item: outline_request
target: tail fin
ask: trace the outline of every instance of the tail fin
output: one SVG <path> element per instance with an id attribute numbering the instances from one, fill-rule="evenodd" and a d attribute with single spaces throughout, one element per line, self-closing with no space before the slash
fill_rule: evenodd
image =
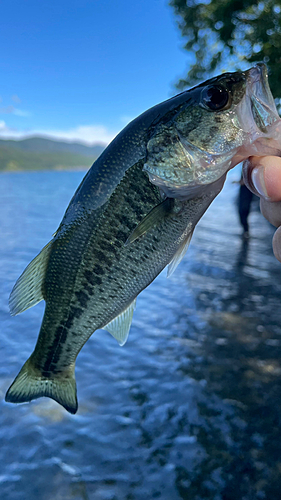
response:
<path id="1" fill-rule="evenodd" d="M 42 376 L 39 371 L 34 365 L 31 356 L 23 366 L 21 370 L 8 390 L 5 399 L 8 402 L 17 403 L 26 402 L 45 396 L 53 399 L 64 407 L 68 412 L 75 414 L 78 408 L 76 384 L 74 372 L 74 365 L 70 367 L 66 372 L 58 374 L 53 374 L 53 376 L 49 378 Z"/>

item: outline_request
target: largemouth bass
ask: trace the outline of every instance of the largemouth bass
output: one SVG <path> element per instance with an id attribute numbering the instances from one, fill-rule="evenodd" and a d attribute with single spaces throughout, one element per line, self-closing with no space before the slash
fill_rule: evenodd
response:
<path id="1" fill-rule="evenodd" d="M 122 346 L 127 339 L 138 294 L 151 283 L 167 265 L 171 274 L 185 253 L 197 223 L 222 188 L 228 170 L 251 155 L 281 154 L 280 121 L 268 84 L 266 66 L 260 64 L 244 72 L 227 73 L 207 81 L 150 109 L 131 122 L 111 143 L 95 162 L 84 178 L 73 197 L 58 229 L 51 240 L 28 266 L 15 284 L 10 297 L 10 308 L 13 315 L 20 313 L 43 300 L 47 303 L 36 347 L 7 392 L 6 401 L 16 403 L 29 401 L 44 396 L 52 398 L 70 412 L 75 413 L 78 407 L 74 372 L 77 355 L 92 333 L 98 329 L 108 330 Z"/>

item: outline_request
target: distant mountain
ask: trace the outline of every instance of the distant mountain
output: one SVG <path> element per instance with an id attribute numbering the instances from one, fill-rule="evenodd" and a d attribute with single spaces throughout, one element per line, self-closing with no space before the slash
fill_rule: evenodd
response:
<path id="1" fill-rule="evenodd" d="M 28 139 L 18 140 L 8 140 L 0 139 L 0 171 L 33 170 L 60 169 L 65 169 L 78 167 L 89 168 L 95 160 L 101 153 L 104 149 L 105 145 L 99 144 L 88 146 L 81 143 L 57 141 L 42 137 L 33 137 Z"/>

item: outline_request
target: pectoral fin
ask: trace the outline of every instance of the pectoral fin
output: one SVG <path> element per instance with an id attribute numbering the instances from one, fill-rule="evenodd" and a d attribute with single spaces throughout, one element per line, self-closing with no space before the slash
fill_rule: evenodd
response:
<path id="1" fill-rule="evenodd" d="M 125 244 L 126 245 L 130 244 L 148 231 L 153 227 L 163 221 L 163 219 L 172 214 L 172 212 L 174 205 L 174 199 L 170 198 L 166 198 L 166 199 L 152 209 L 144 218 L 133 231 L 127 240 Z"/>
<path id="2" fill-rule="evenodd" d="M 134 311 L 136 303 L 136 298 L 120 315 L 115 318 L 109 323 L 102 328 L 109 332 L 118 342 L 121 347 L 126 343 L 132 321 Z"/>
<path id="3" fill-rule="evenodd" d="M 42 287 L 45 277 L 48 260 L 52 241 L 50 241 L 30 263 L 16 282 L 14 286 L 9 299 L 9 303 L 11 314 L 16 315 L 35 305 L 43 299 Z"/>
<path id="4" fill-rule="evenodd" d="M 173 258 L 168 267 L 167 275 L 168 279 L 173 273 L 183 258 L 187 250 L 193 235 L 194 228 L 189 229 L 191 230 L 187 234 L 185 238 L 183 238 L 182 242 Z"/>

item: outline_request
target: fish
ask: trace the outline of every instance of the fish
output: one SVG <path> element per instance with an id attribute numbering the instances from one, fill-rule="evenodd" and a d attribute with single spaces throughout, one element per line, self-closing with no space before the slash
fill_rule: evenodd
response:
<path id="1" fill-rule="evenodd" d="M 60 224 L 50 241 L 25 269 L 12 290 L 9 301 L 11 314 L 16 315 L 44 300 L 45 310 L 36 346 L 7 391 L 5 401 L 13 403 L 27 402 L 45 396 L 53 399 L 74 415 L 78 408 L 75 368 L 76 359 L 81 349 L 94 332 L 101 329 L 110 333 L 121 346 L 126 343 L 131 325 L 137 297 L 158 275 L 166 266 L 170 276 L 185 254 L 196 225 L 222 188 L 228 171 L 237 164 L 252 155 L 280 154 L 280 120 L 269 86 L 266 66 L 260 63 L 246 71 L 226 73 L 210 79 L 147 110 L 125 127 L 108 146 L 90 168 L 73 196 Z"/>

